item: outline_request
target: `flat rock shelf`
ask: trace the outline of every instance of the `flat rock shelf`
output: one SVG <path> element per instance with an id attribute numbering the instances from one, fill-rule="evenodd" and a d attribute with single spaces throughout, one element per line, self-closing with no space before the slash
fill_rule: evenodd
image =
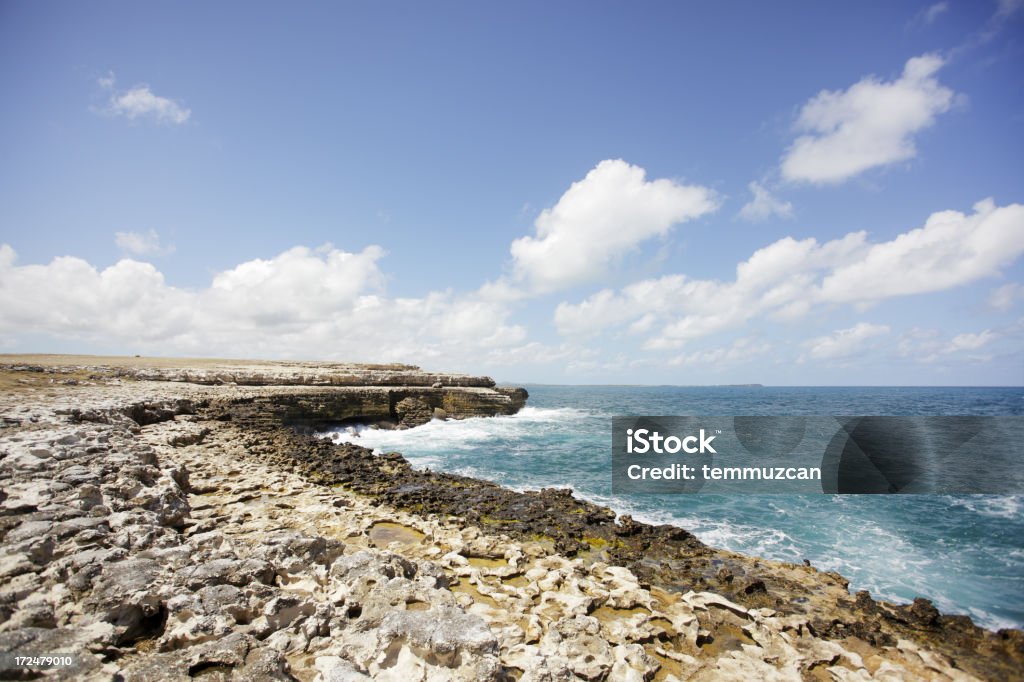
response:
<path id="1" fill-rule="evenodd" d="M 941 615 L 926 599 L 901 606 L 875 600 L 864 591 L 851 596 L 842 575 L 710 548 L 679 527 L 645 525 L 555 489 L 521 493 L 457 475 L 414 470 L 398 452 L 377 456 L 365 448 L 318 439 L 312 433 L 328 425 L 359 421 L 406 429 L 436 417 L 454 419 L 516 413 L 529 398 L 523 389 L 497 387 L 486 377 L 426 372 L 411 366 L 67 356 L 0 356 L 0 678 L 160 680 L 419 680 L 1022 679 L 1024 636 L 1019 630 L 987 631 L 966 617 Z M 43 669 L 20 667 L 13 656 L 50 656 L 72 654 L 73 665 Z"/>

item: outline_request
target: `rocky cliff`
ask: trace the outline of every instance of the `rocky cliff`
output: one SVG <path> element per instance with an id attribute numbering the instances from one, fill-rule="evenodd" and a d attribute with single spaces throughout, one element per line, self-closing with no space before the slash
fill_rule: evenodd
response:
<path id="1" fill-rule="evenodd" d="M 375 365 L 344 363 L 280 362 L 114 358 L 79 356 L 7 356 L 0 356 L 0 365 L 10 376 L 8 382 L 14 386 L 39 385 L 75 386 L 82 382 L 112 384 L 122 380 L 136 383 L 165 382 L 203 386 L 240 387 L 274 387 L 274 399 L 270 414 L 289 425 L 317 428 L 349 422 L 373 423 L 386 427 L 408 428 L 420 425 L 436 417 L 459 419 L 474 417 L 515 414 L 525 405 L 528 395 L 524 388 L 497 387 L 491 377 L 425 372 L 412 365 Z"/>
<path id="2" fill-rule="evenodd" d="M 902 607 L 849 593 L 841 575 L 710 549 L 681 528 L 643 525 L 558 490 L 518 493 L 470 478 L 413 470 L 399 454 L 377 455 L 355 445 L 338 446 L 305 434 L 309 426 L 353 418 L 414 423 L 441 410 L 450 417 L 507 413 L 521 406 L 526 393 L 498 390 L 479 378 L 415 373 L 412 367 L 200 362 L 17 358 L 0 375 L 0 654 L 74 654 L 75 665 L 47 672 L 59 679 L 385 680 L 1020 679 L 1024 641 L 1019 631 L 988 632 L 963 617 L 943 616 L 923 599 Z M 0 655 L 0 678 L 31 674 Z M 365 372 L 366 385 L 342 384 L 358 372 Z"/>

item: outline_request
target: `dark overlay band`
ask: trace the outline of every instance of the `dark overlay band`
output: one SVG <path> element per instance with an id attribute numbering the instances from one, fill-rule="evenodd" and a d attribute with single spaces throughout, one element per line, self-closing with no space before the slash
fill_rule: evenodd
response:
<path id="1" fill-rule="evenodd" d="M 1024 494 L 1024 417 L 956 416 L 822 416 L 798 417 L 724 416 L 625 416 L 612 418 L 612 481 L 614 494 L 647 493 L 802 493 L 855 494 L 934 493 L 943 494 Z"/>

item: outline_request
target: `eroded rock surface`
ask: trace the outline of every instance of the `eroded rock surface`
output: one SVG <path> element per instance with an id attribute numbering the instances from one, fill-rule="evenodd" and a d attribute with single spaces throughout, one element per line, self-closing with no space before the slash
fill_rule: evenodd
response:
<path id="1" fill-rule="evenodd" d="M 842 576 L 713 550 L 679 528 L 646 526 L 556 490 L 522 494 L 470 479 L 413 470 L 398 454 L 379 457 L 357 446 L 336 446 L 282 425 L 282 420 L 323 413 L 319 402 L 332 388 L 252 384 L 184 381 L 185 367 L 171 379 L 89 369 L 41 374 L 55 383 L 17 384 L 0 399 L 0 652 L 77 655 L 77 667 L 47 672 L 58 679 L 393 680 L 974 679 L 1020 679 L 1024 652 L 1020 631 L 987 632 L 964 618 L 942 616 L 925 599 L 901 607 L 848 593 Z M 426 392 L 456 391 L 432 374 Z M 263 376 L 292 376 L 293 368 L 262 368 Z M 414 404 L 402 414 L 426 415 L 426 409 Z M 8 373 L 13 383 L 36 372 Z"/>

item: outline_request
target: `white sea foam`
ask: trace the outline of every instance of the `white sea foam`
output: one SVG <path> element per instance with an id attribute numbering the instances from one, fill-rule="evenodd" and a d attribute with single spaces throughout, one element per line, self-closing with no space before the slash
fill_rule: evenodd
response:
<path id="1" fill-rule="evenodd" d="M 584 494 L 580 497 L 628 515 L 638 521 L 654 525 L 672 525 L 686 529 L 703 542 L 711 546 L 789 561 L 798 561 L 806 554 L 800 550 L 798 543 L 786 533 L 778 529 L 762 526 L 745 525 L 692 515 L 679 515 L 664 509 L 646 507 L 627 497 L 609 496 L 594 494 Z"/>
<path id="2" fill-rule="evenodd" d="M 457 420 L 433 420 L 416 428 L 400 430 L 382 429 L 370 426 L 346 426 L 321 434 L 337 443 L 349 442 L 367 447 L 377 452 L 397 451 L 410 456 L 411 461 L 417 461 L 417 454 L 428 452 L 452 452 L 474 450 L 493 441 L 513 439 L 531 430 L 548 425 L 568 424 L 587 417 L 591 413 L 572 408 L 559 408 L 555 409 L 527 407 L 515 415 Z"/>
<path id="3" fill-rule="evenodd" d="M 994 630 L 1013 628 L 1019 628 L 1020 624 L 1012 620 L 997 616 L 979 608 L 970 608 L 968 611 L 974 621 L 983 627 Z M 961 610 L 962 607 L 955 605 L 949 605 L 942 609 L 948 613 L 955 613 Z"/>
<path id="4" fill-rule="evenodd" d="M 995 518 L 1015 519 L 1021 517 L 1022 511 L 1022 496 L 971 496 L 963 498 L 957 498 L 954 503 L 980 515 Z"/>

